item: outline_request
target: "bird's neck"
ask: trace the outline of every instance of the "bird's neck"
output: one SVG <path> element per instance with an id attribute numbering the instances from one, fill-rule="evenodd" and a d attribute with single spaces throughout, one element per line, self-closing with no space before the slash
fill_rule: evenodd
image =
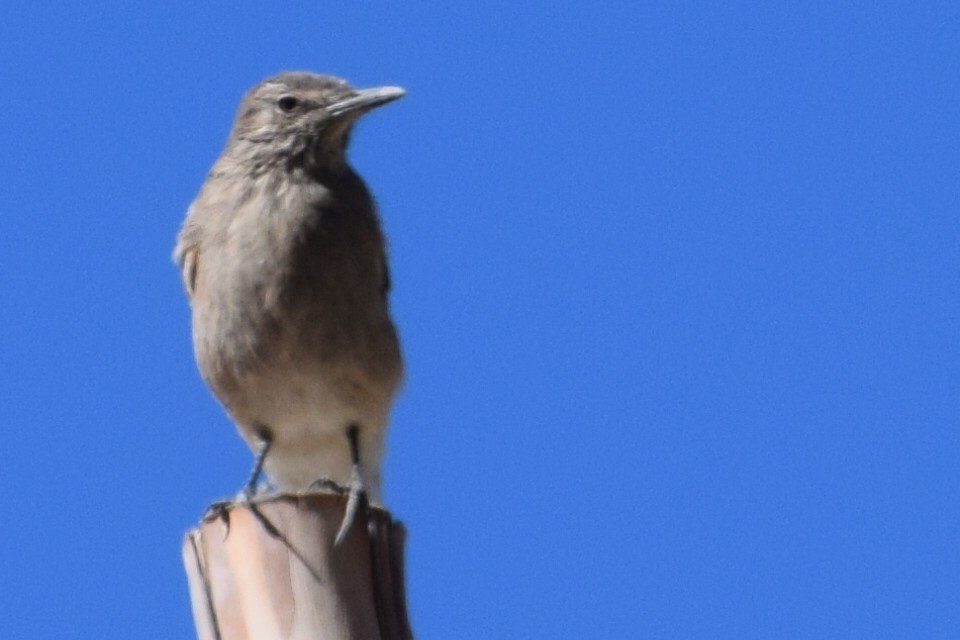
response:
<path id="1" fill-rule="evenodd" d="M 307 141 L 291 139 L 285 144 L 279 145 L 274 141 L 270 143 L 241 139 L 233 141 L 223 154 L 222 160 L 247 171 L 249 175 L 256 176 L 280 170 L 292 173 L 302 172 L 322 182 L 329 180 L 355 180 L 356 175 L 346 158 L 346 138 L 338 138 Z"/>

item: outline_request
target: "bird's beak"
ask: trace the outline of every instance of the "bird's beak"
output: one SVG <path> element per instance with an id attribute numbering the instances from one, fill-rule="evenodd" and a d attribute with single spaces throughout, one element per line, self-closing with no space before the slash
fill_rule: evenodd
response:
<path id="1" fill-rule="evenodd" d="M 403 97 L 406 93 L 403 88 L 391 86 L 357 90 L 355 95 L 330 105 L 325 109 L 331 118 L 338 118 L 350 114 L 361 114 L 371 109 Z"/>

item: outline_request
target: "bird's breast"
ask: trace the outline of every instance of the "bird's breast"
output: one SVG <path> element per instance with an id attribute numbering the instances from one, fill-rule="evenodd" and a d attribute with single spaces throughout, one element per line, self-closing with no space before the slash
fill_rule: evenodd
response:
<path id="1" fill-rule="evenodd" d="M 198 363 L 213 388 L 237 385 L 243 377 L 265 370 L 285 370 L 298 375 L 320 367 L 349 366 L 373 380 L 399 379 L 400 359 L 398 342 L 382 292 L 384 241 L 370 197 L 342 196 L 320 184 L 298 184 L 282 180 L 262 180 L 246 189 L 222 229 L 201 252 L 194 307 L 194 334 Z"/>

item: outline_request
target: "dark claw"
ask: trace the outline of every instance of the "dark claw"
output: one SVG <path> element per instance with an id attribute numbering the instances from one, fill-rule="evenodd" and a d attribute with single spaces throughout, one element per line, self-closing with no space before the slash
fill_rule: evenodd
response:
<path id="1" fill-rule="evenodd" d="M 213 503 L 207 508 L 202 517 L 203 521 L 216 518 L 222 521 L 224 526 L 224 540 L 229 535 L 230 527 L 230 509 L 235 502 L 228 500 L 220 500 Z"/>
<path id="2" fill-rule="evenodd" d="M 229 509 L 234 503 L 230 500 L 219 500 L 209 505 L 205 511 L 201 519 L 205 520 L 217 518 L 222 520 L 229 525 Z"/>

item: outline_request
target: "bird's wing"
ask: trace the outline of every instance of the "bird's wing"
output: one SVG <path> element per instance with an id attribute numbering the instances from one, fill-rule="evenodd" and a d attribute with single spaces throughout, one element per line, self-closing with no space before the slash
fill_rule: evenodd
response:
<path id="1" fill-rule="evenodd" d="M 193 297 L 195 290 L 196 277 L 199 259 L 199 250 L 195 247 L 183 251 L 180 262 L 181 273 L 185 289 L 189 297 Z"/>
<path id="2" fill-rule="evenodd" d="M 199 266 L 199 243 L 195 233 L 195 226 L 193 222 L 193 206 L 191 206 L 184 225 L 178 237 L 173 256 L 174 262 L 180 267 L 183 283 L 187 294 L 192 299 L 195 291 L 196 279 Z"/>
<path id="3" fill-rule="evenodd" d="M 381 284 L 381 293 L 384 299 L 386 299 L 391 289 L 391 280 L 390 271 L 385 254 L 383 254 L 381 258 L 382 275 Z"/>

